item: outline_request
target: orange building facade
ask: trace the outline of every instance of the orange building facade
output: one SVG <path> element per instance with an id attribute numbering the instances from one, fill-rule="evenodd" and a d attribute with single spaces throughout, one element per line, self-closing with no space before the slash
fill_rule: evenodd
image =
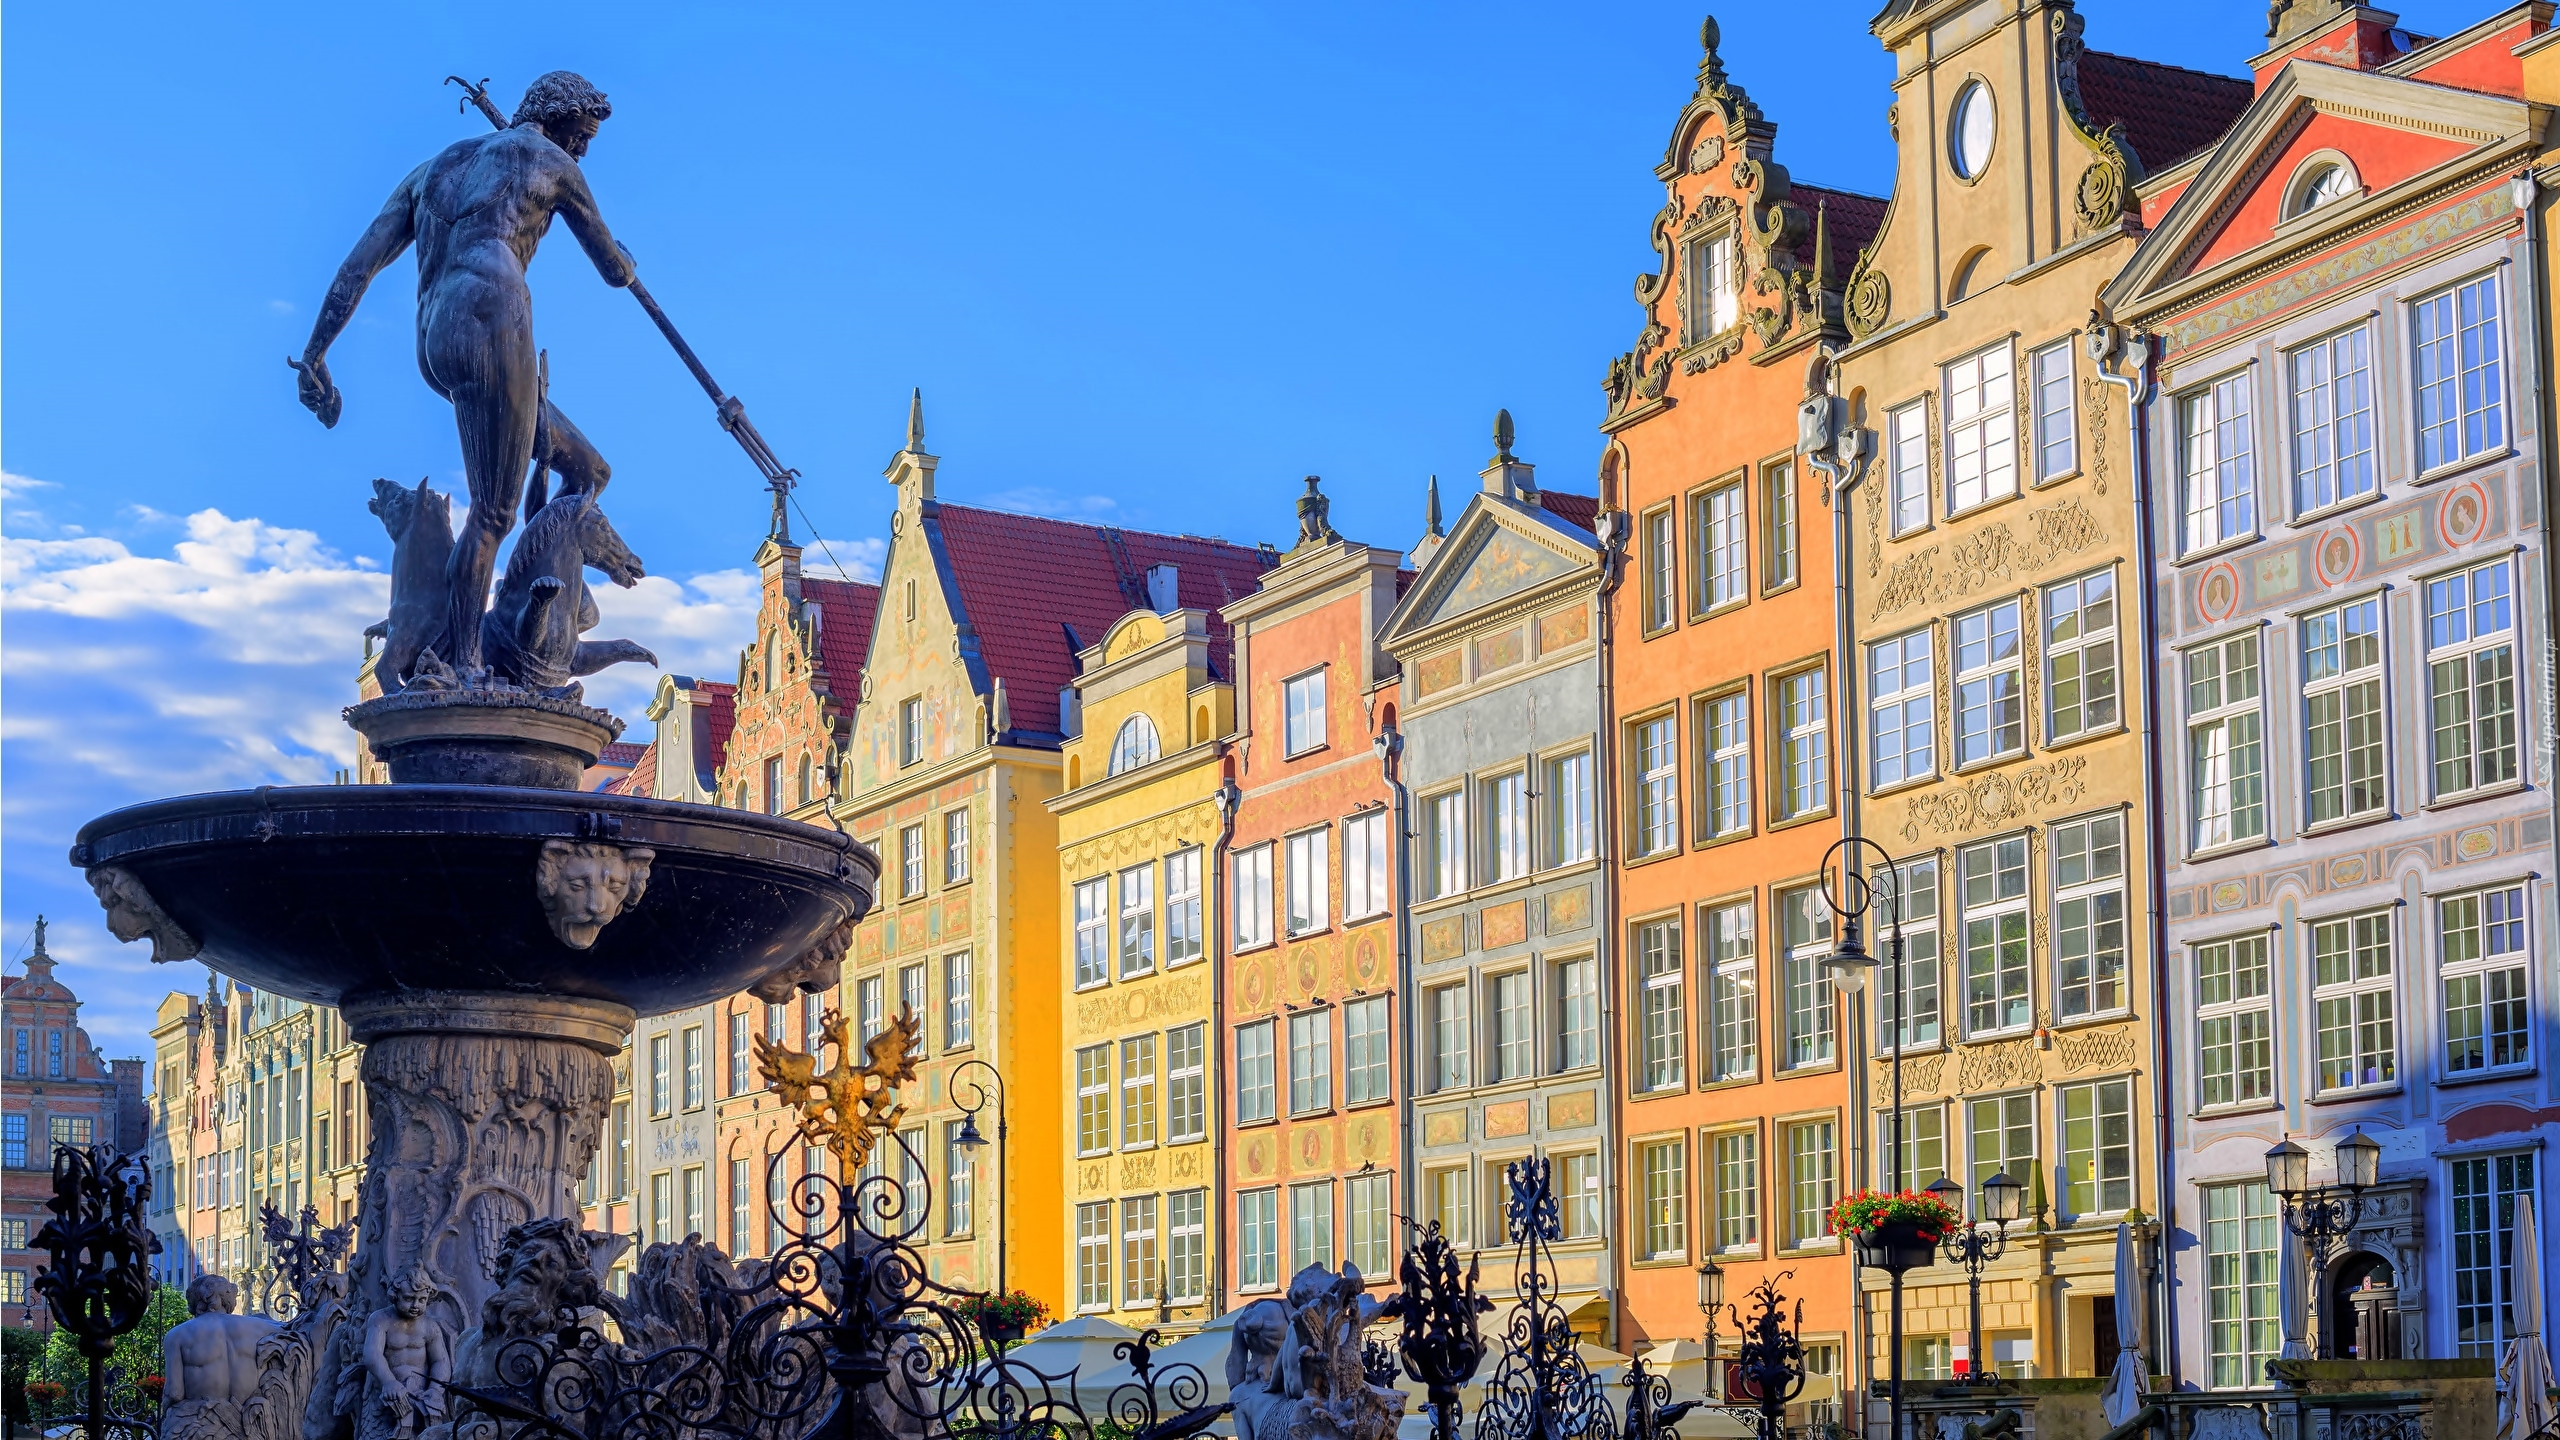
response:
<path id="1" fill-rule="evenodd" d="M 1622 1350 L 1704 1338 L 1699 1267 L 1712 1256 L 1730 1301 L 1783 1270 L 1787 1294 L 1804 1298 L 1802 1335 L 1815 1382 L 1807 1409 L 1833 1404 L 1853 1342 L 1850 1261 L 1825 1212 L 1853 1182 L 1852 1030 L 1819 961 L 1832 947 L 1832 921 L 1818 884 L 1825 851 L 1840 836 L 1832 514 L 1823 474 L 1796 459 L 1796 414 L 1809 366 L 1845 333 L 1833 254 L 1854 256 L 1883 214 L 1882 200 L 1792 183 L 1774 156 L 1775 128 L 1725 72 L 1709 20 L 1695 91 L 1679 113 L 1657 173 L 1669 193 L 1650 235 L 1662 269 L 1637 285 L 1646 312 L 1636 348 L 1611 366 L 1603 499 L 1632 516 L 1621 577 L 1608 596 L 1615 741 L 1622 1054 L 1619 1085 L 1624 1243 Z M 1723 1357 L 1733 1354 L 1732 1322 L 1718 1315 Z"/>

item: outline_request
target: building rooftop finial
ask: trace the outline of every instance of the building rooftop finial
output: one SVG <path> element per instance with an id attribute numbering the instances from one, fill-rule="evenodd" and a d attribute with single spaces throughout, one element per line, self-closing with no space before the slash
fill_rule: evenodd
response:
<path id="1" fill-rule="evenodd" d="M 1320 492 L 1320 476 L 1305 476 L 1305 493 L 1295 502 L 1300 531 L 1296 547 L 1333 544 L 1341 538 L 1329 523 L 1329 499 Z"/>
<path id="2" fill-rule="evenodd" d="M 921 401 L 921 390 L 919 385 L 911 394 L 910 409 L 907 424 L 906 451 L 922 453 L 924 444 L 924 430 Z"/>
<path id="3" fill-rule="evenodd" d="M 1426 535 L 1430 537 L 1442 537 L 1444 533 L 1440 497 L 1435 473 L 1429 477 L 1427 485 L 1426 518 Z"/>
<path id="4" fill-rule="evenodd" d="M 1497 452 L 1492 462 L 1496 464 L 1510 463 L 1514 458 L 1512 451 L 1515 436 L 1514 425 L 1508 409 L 1498 409 L 1494 422 L 1493 437 Z"/>
<path id="5" fill-rule="evenodd" d="M 47 956 L 46 941 L 49 921 L 40 913 L 34 923 L 33 954 L 37 956 Z"/>

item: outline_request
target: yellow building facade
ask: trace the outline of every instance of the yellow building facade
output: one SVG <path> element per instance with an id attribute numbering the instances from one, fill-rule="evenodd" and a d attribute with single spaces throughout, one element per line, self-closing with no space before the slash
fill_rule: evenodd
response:
<path id="1" fill-rule="evenodd" d="M 1140 1329 L 1160 1321 L 1187 1331 L 1211 1317 L 1222 1257 L 1211 1241 L 1220 1214 L 1216 1100 L 1224 1093 L 1214 991 L 1211 896 L 1223 829 L 1219 794 L 1226 781 L 1223 737 L 1233 730 L 1234 691 L 1215 665 L 1209 613 L 1179 608 L 1166 612 L 1132 611 L 1082 655 L 1072 712 L 1081 715 L 1080 732 L 1064 744 L 1067 788 L 1048 803 L 1058 826 L 1060 928 L 1069 996 L 1060 1007 L 1058 1112 L 1073 1150 L 1072 1204 L 1053 1240 L 1070 1257 L 1073 1310 L 1114 1316 Z"/>

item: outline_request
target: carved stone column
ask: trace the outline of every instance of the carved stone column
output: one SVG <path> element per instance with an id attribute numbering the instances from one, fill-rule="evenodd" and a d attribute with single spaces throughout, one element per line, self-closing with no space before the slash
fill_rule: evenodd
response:
<path id="1" fill-rule="evenodd" d="M 613 1095 L 613 1061 L 635 1020 L 630 1008 L 604 1001 L 497 993 L 414 991 L 394 996 L 350 998 L 341 1007 L 353 1038 L 367 1046 L 362 1062 L 370 1116 L 368 1163 L 361 1200 L 359 1247 L 351 1267 L 352 1313 L 363 1316 L 390 1303 L 390 1285 L 412 1265 L 423 1265 L 441 1289 L 433 1311 L 458 1334 L 479 1322 L 482 1301 L 490 1291 L 498 1244 L 507 1229 L 531 1219 L 578 1216 L 576 1190 L 595 1154 Z"/>

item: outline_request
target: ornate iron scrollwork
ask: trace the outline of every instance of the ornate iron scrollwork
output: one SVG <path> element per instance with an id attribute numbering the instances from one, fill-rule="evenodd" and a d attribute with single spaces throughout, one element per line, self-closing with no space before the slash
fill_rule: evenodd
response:
<path id="1" fill-rule="evenodd" d="M 85 1150 L 62 1144 L 53 1149 L 53 1194 L 45 1204 L 53 1216 L 33 1237 L 32 1247 L 48 1252 L 49 1261 L 32 1280 L 32 1290 L 44 1299 L 57 1325 L 74 1337 L 88 1364 L 86 1436 L 107 1440 L 119 1434 L 148 1436 L 157 1433 L 149 1421 L 108 1413 L 105 1363 L 118 1339 L 144 1320 L 157 1286 L 148 1261 L 162 1249 L 147 1224 L 152 1187 L 149 1163 L 140 1153 L 119 1154 L 102 1145 Z"/>
<path id="2" fill-rule="evenodd" d="M 1518 1246 L 1514 1277 L 1518 1301 L 1504 1330 L 1502 1356 L 1486 1386 L 1475 1432 L 1478 1440 L 1616 1440 L 1617 1415 L 1602 1385 L 1582 1361 L 1568 1316 L 1556 1297 L 1549 1250 L 1560 1234 L 1560 1210 L 1549 1184 L 1549 1161 L 1535 1156 L 1506 1167 L 1509 1194 L 1505 1217 Z"/>

